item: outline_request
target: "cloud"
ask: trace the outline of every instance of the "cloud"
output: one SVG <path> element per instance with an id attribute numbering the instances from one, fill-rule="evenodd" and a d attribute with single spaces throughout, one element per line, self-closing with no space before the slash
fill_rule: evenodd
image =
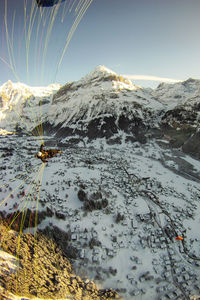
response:
<path id="1" fill-rule="evenodd" d="M 170 78 L 161 77 L 145 75 L 128 75 L 124 74 L 123 76 L 131 80 L 140 80 L 155 81 L 159 82 L 174 83 L 181 82 L 181 80 L 174 79 Z"/>

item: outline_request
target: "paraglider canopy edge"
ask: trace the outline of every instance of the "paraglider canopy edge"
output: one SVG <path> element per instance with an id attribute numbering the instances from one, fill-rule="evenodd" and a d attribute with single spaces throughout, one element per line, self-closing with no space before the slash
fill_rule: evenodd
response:
<path id="1" fill-rule="evenodd" d="M 67 1 L 65 0 L 36 0 L 38 6 L 41 7 L 50 7 L 62 2 Z"/>

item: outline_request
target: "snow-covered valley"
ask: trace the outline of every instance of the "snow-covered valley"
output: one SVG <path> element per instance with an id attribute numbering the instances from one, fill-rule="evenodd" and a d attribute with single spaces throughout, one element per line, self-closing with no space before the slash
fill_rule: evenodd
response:
<path id="1" fill-rule="evenodd" d="M 119 145 L 107 145 L 104 139 L 98 139 L 90 143 L 80 143 L 74 146 L 65 142 L 65 147 L 61 147 L 63 153 L 49 161 L 45 166 L 40 181 L 34 184 L 33 178 L 38 176 L 41 166 L 41 162 L 34 158 L 34 153 L 38 150 L 40 143 L 40 138 L 5 136 L 1 140 L 1 159 L 1 181 L 3 185 L 1 189 L 1 211 L 4 217 L 8 214 L 25 209 L 38 210 L 38 223 L 37 230 L 43 230 L 47 235 L 50 230 L 52 235 L 61 246 L 65 254 L 72 259 L 74 268 L 78 274 L 84 278 L 90 278 L 103 287 L 116 289 L 124 299 L 188 299 L 192 295 L 200 293 L 200 252 L 199 248 L 200 238 L 199 227 L 200 195 L 200 162 L 180 152 L 164 148 L 153 142 L 142 145 L 138 143 L 126 143 Z M 46 147 L 57 147 L 56 141 L 46 137 L 45 141 Z M 39 188 L 39 203 L 34 199 Z M 24 232 L 30 231 L 29 225 L 24 225 Z M 184 240 L 175 240 L 180 235 Z M 32 223 L 32 233 L 36 229 Z M 28 215 L 26 224 L 30 224 Z"/>

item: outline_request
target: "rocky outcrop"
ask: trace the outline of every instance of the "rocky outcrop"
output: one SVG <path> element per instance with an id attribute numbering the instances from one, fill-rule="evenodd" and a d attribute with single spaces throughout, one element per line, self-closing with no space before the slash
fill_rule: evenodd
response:
<path id="1" fill-rule="evenodd" d="M 195 105 L 191 105 L 188 109 L 186 105 L 180 106 L 166 112 L 163 116 L 160 124 L 163 131 L 168 137 L 170 141 L 170 145 L 175 148 L 181 148 L 184 152 L 193 156 L 200 159 L 199 149 L 200 150 L 199 127 L 199 112 L 197 102 Z"/>
<path id="2" fill-rule="evenodd" d="M 1 299 L 14 299 L 17 295 L 19 300 L 23 298 L 30 299 L 44 299 L 48 298 L 55 299 L 81 299 L 90 300 L 94 299 L 98 300 L 109 299 L 121 299 L 114 290 L 108 289 L 99 289 L 95 284 L 95 283 L 87 279 L 83 280 L 78 275 L 74 274 L 69 260 L 63 255 L 62 251 L 52 239 L 42 234 L 35 236 L 28 234 L 20 234 L 12 230 L 9 230 L 1 220 L 0 228 L 1 232 L 1 246 L 3 250 L 4 256 L 0 255 L 0 285 Z M 2 263 L 3 257 L 4 259 L 4 263 Z"/>

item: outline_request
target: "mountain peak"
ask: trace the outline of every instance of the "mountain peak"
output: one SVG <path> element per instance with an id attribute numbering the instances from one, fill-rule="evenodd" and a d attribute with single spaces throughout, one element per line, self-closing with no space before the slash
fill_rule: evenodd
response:
<path id="1" fill-rule="evenodd" d="M 91 71 L 86 77 L 91 79 L 94 78 L 101 78 L 101 79 L 106 77 L 113 76 L 117 75 L 117 74 L 103 65 L 100 65 L 98 66 Z"/>
<path id="2" fill-rule="evenodd" d="M 119 87 L 118 85 L 120 84 L 120 88 L 127 87 L 131 88 L 132 89 L 138 89 L 138 87 L 133 84 L 130 80 L 120 75 L 108 68 L 103 65 L 98 65 L 94 70 L 84 77 L 82 79 L 83 81 L 92 82 L 112 82 L 112 85 L 115 86 Z"/>
<path id="3" fill-rule="evenodd" d="M 92 72 L 99 73 L 103 73 L 106 74 L 104 73 L 113 74 L 117 74 L 115 72 L 108 68 L 103 65 L 98 65 Z"/>
<path id="4" fill-rule="evenodd" d="M 12 81 L 10 80 L 8 80 L 8 81 L 4 83 L 1 87 L 1 89 L 5 89 L 3 90 L 8 89 L 12 89 L 13 85 Z"/>

